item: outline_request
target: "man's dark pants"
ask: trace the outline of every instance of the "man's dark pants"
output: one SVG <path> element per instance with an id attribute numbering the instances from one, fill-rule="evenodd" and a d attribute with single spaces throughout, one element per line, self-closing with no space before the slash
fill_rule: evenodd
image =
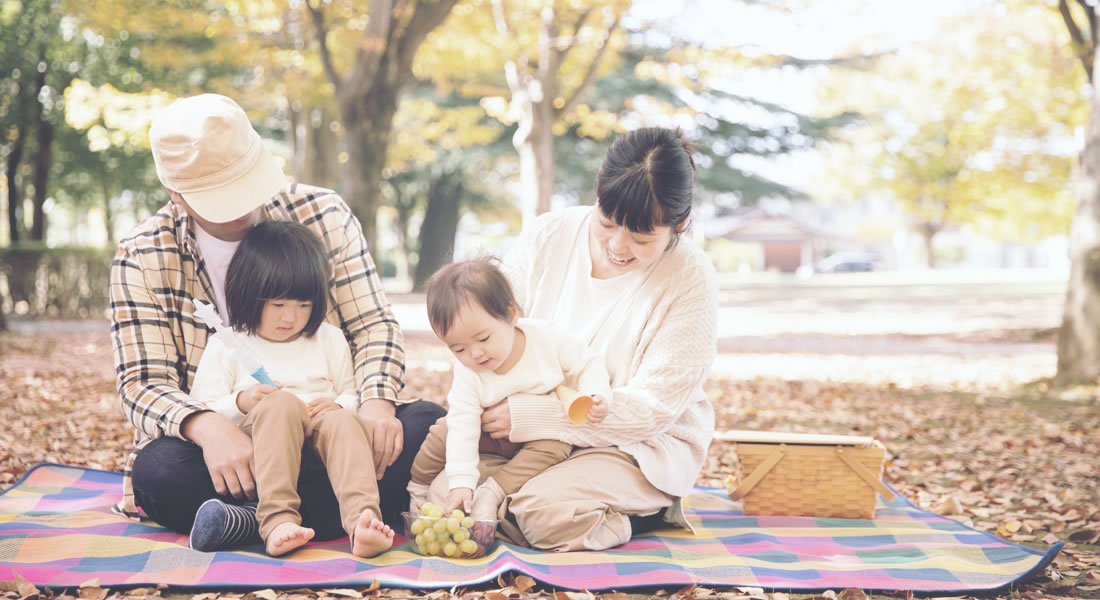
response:
<path id="1" fill-rule="evenodd" d="M 135 500 L 151 519 L 182 534 L 190 533 L 197 508 L 208 499 L 219 498 L 230 504 L 239 504 L 243 501 L 215 492 L 200 446 L 177 438 L 164 437 L 152 441 L 141 450 L 135 460 L 132 473 Z M 403 425 L 404 443 L 400 455 L 378 483 L 382 515 L 385 522 L 398 531 L 403 529 L 400 513 L 408 508 L 409 499 L 407 490 L 412 462 L 433 423 L 445 414 L 445 410 L 438 404 L 422 400 L 396 406 L 396 417 Z M 298 490 L 301 500 L 302 526 L 314 528 L 316 540 L 331 540 L 347 535 L 341 526 L 338 502 L 324 470 L 302 468 L 298 483 Z"/>

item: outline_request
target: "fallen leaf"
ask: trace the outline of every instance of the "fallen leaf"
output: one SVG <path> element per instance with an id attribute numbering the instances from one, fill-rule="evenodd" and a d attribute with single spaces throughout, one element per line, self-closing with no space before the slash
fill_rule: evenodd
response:
<path id="1" fill-rule="evenodd" d="M 1072 542 L 1082 544 L 1091 544 L 1100 539 L 1100 530 L 1079 530 L 1069 535 L 1067 539 Z"/>
<path id="2" fill-rule="evenodd" d="M 963 512 L 963 508 L 961 502 L 953 494 L 943 499 L 936 512 L 942 515 L 947 516 L 961 515 Z"/>
<path id="3" fill-rule="evenodd" d="M 838 600 L 868 600 L 866 595 L 860 588 L 847 588 L 838 595 Z"/>
<path id="4" fill-rule="evenodd" d="M 110 591 L 108 588 L 104 588 L 92 586 L 81 586 L 78 590 L 78 596 L 84 600 L 104 600 L 108 595 Z M 98 579 L 94 580 L 98 583 Z"/>
<path id="5" fill-rule="evenodd" d="M 353 589 L 337 588 L 335 589 L 322 589 L 323 592 L 336 596 L 340 596 L 354 598 L 362 598 L 363 594 Z"/>
<path id="6" fill-rule="evenodd" d="M 555 593 L 554 596 L 556 600 L 594 600 L 595 596 L 588 592 L 559 591 Z"/>
<path id="7" fill-rule="evenodd" d="M 264 600 L 278 600 L 278 593 L 271 589 L 264 589 L 260 590 L 251 592 L 251 595 L 253 595 Z"/>
<path id="8" fill-rule="evenodd" d="M 524 575 L 520 575 L 515 578 L 514 586 L 522 593 L 526 592 L 535 586 L 536 582 L 531 577 Z"/>
<path id="9" fill-rule="evenodd" d="M 1004 538 L 1007 538 L 1019 531 L 1022 526 L 1021 522 L 1013 520 L 1003 522 L 997 526 L 997 534 Z"/>
<path id="10" fill-rule="evenodd" d="M 684 587 L 675 592 L 674 597 L 681 598 L 691 598 L 694 596 L 694 592 L 696 588 L 696 584 L 691 584 Z"/>
<path id="11" fill-rule="evenodd" d="M 27 581 L 27 580 L 17 573 L 15 573 L 16 590 L 22 598 L 37 597 L 38 593 L 37 587 Z"/>

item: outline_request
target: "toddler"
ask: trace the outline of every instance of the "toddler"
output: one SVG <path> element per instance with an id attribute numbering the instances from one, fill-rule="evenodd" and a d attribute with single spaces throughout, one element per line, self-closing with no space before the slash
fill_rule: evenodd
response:
<path id="1" fill-rule="evenodd" d="M 342 522 L 351 540 L 352 552 L 359 557 L 373 557 L 391 546 L 394 533 L 381 519 L 378 491 L 370 440 L 357 414 L 358 401 L 349 346 L 340 329 L 325 322 L 329 285 L 329 264 L 323 242 L 305 226 L 294 222 L 265 221 L 252 228 L 241 242 L 228 267 L 225 293 L 230 327 L 242 334 L 278 385 L 258 384 L 219 333 L 210 338 L 199 363 L 190 395 L 196 401 L 229 418 L 253 438 L 254 476 L 257 484 L 259 532 L 270 555 L 283 555 L 311 540 L 315 530 L 301 526 L 297 485 L 300 469 L 325 468 L 338 498 Z"/>
<path id="2" fill-rule="evenodd" d="M 575 380 L 577 388 L 594 399 L 586 414 L 588 423 L 599 424 L 609 413 L 609 377 L 601 357 L 548 322 L 522 318 L 508 281 L 489 257 L 453 263 L 441 268 L 428 282 L 426 301 L 430 325 L 458 360 L 448 398 L 448 413 L 432 429 L 413 462 L 409 490 L 413 509 L 426 501 L 429 485 L 440 472 L 445 470 L 449 489 L 445 511 L 460 507 L 477 519 L 494 519 L 506 496 L 518 490 L 531 477 L 568 457 L 573 446 L 556 440 L 535 440 L 522 445 L 500 469 L 478 486 L 478 468 L 482 410 L 516 393 L 547 394 L 568 380 Z"/>

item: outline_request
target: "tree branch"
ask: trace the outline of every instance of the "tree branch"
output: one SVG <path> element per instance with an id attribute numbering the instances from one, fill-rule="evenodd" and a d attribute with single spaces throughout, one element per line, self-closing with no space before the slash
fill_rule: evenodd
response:
<path id="1" fill-rule="evenodd" d="M 1091 58 L 1090 45 L 1091 40 L 1087 41 L 1085 40 L 1081 30 L 1076 23 L 1070 10 L 1067 0 L 1059 0 L 1058 9 L 1066 26 L 1071 38 L 1075 53 L 1081 61 L 1089 81 L 1092 82 L 1092 73 L 1093 67 Z M 1091 13 L 1093 8 L 1085 6 L 1086 12 Z"/>
<path id="2" fill-rule="evenodd" d="M 320 7 L 316 8 L 313 7 L 311 0 L 305 0 L 304 3 L 310 14 L 314 25 L 315 35 L 318 41 L 320 58 L 325 75 L 333 85 L 337 98 L 342 94 L 344 83 L 342 79 L 335 69 L 329 47 L 327 45 L 327 29 L 324 22 L 324 16 Z"/>
<path id="3" fill-rule="evenodd" d="M 491 4 L 496 28 L 498 33 L 511 48 L 504 49 L 505 55 L 512 55 L 513 59 L 505 61 L 505 75 L 510 89 L 514 92 L 523 86 L 523 82 L 529 75 L 527 58 L 515 38 L 515 29 L 509 17 L 508 7 L 505 0 L 492 0 Z"/>
<path id="4" fill-rule="evenodd" d="M 552 43 L 558 36 L 560 29 L 557 22 L 558 15 L 556 2 L 551 6 L 544 7 L 541 14 L 542 24 L 539 31 L 537 77 L 540 81 L 544 82 L 556 76 L 556 72 L 560 63 L 556 62 L 557 55 L 552 48 Z"/>
<path id="5" fill-rule="evenodd" d="M 592 59 L 580 84 L 573 92 L 560 109 L 555 109 L 555 120 L 569 113 L 583 98 L 594 84 L 597 71 L 604 55 L 611 44 L 611 38 L 619 27 L 621 22 L 621 15 L 618 15 L 608 29 L 604 42 L 599 48 Z"/>
<path id="6" fill-rule="evenodd" d="M 401 32 L 400 39 L 395 41 L 397 45 L 397 66 L 402 72 L 410 69 L 417 51 L 427 36 L 445 20 L 458 0 L 435 0 L 431 2 L 417 2 L 415 11 Z"/>
<path id="7" fill-rule="evenodd" d="M 491 5 L 497 32 L 503 36 L 509 38 L 513 35 L 514 29 L 508 16 L 507 8 L 503 0 L 492 0 Z"/>
<path id="8" fill-rule="evenodd" d="M 572 35 L 565 45 L 559 49 L 560 42 L 556 40 L 553 43 L 553 51 L 557 52 L 557 60 L 558 64 L 563 64 L 569 54 L 576 46 L 579 40 L 580 32 L 586 21 L 593 11 L 593 7 L 589 6 L 579 16 L 574 26 Z"/>
<path id="9" fill-rule="evenodd" d="M 347 94 L 354 96 L 362 95 L 370 87 L 370 83 L 377 75 L 388 44 L 393 15 L 393 0 L 371 0 L 368 16 L 368 24 L 362 40 L 359 47 L 354 66 L 347 82 Z"/>
<path id="10" fill-rule="evenodd" d="M 1095 8 L 1090 0 L 1078 0 L 1079 4 L 1084 8 L 1089 23 L 1090 39 L 1089 44 L 1094 53 L 1097 37 L 1097 17 Z"/>

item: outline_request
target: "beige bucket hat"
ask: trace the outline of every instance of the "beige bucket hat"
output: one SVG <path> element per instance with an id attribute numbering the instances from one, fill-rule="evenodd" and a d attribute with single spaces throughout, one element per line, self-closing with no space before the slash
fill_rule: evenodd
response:
<path id="1" fill-rule="evenodd" d="M 181 194 L 191 209 L 200 217 L 213 223 L 224 223 L 240 218 L 266 202 L 284 186 L 286 177 L 239 105 L 230 98 L 215 94 L 203 94 L 176 101 L 156 114 L 150 126 L 149 137 L 158 177 L 164 186 Z"/>

